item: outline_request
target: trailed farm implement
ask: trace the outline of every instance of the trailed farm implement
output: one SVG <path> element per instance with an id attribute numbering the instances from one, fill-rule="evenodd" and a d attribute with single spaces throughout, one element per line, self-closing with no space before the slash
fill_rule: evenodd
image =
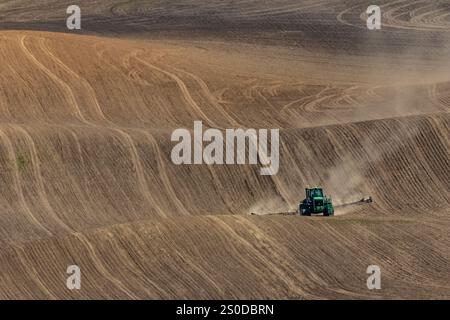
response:
<path id="1" fill-rule="evenodd" d="M 358 205 L 369 204 L 373 202 L 372 196 L 366 196 L 359 200 L 354 202 L 351 202 L 335 206 L 333 205 L 331 197 L 326 196 L 324 193 L 323 188 L 319 187 L 313 188 L 305 188 L 305 199 L 300 202 L 298 206 L 298 210 L 293 212 L 274 213 L 273 215 L 293 215 L 310 216 L 314 215 L 333 216 L 334 214 L 335 208 L 341 208 Z"/>

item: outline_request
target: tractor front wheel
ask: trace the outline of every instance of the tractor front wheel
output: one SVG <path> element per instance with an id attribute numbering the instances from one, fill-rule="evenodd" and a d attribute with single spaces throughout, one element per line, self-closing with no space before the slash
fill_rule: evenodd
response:
<path id="1" fill-rule="evenodd" d="M 306 208 L 302 208 L 301 211 L 301 216 L 311 216 L 311 214 Z"/>

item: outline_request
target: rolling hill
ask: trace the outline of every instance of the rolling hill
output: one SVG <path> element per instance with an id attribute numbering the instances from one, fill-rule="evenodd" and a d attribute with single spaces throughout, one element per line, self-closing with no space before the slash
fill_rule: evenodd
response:
<path id="1" fill-rule="evenodd" d="M 171 1 L 79 1 L 83 11 L 83 32 L 71 33 L 64 29 L 68 1 L 16 1 L 0 1 L 0 14 L 4 22 L 0 37 L 1 74 L 0 82 L 0 299 L 164 299 L 183 298 L 208 299 L 449 298 L 450 222 L 450 41 L 448 34 L 450 9 L 444 1 L 383 1 L 383 30 L 372 32 L 364 28 L 365 1 L 289 1 Z M 212 128 L 280 128 L 280 170 L 276 176 L 261 176 L 255 165 L 174 165 L 170 159 L 172 131 L 178 128 L 191 128 L 197 119 Z M 371 194 L 374 204 L 339 209 L 333 218 L 272 215 L 295 209 L 307 186 L 322 185 L 338 206 Z M 82 290 L 66 289 L 67 265 L 78 264 L 82 272 Z M 376 264 L 382 268 L 382 290 L 367 290 L 367 266 Z"/>

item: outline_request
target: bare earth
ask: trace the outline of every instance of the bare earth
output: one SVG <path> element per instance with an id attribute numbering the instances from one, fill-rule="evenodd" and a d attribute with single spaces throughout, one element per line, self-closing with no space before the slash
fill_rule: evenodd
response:
<path id="1" fill-rule="evenodd" d="M 82 32 L 67 33 L 65 11 L 70 1 L 0 1 L 0 282 L 0 299 L 170 299 L 174 298 L 245 299 L 411 298 L 450 299 L 450 7 L 447 1 L 382 1 L 383 29 L 369 32 L 363 14 L 371 1 L 347 0 L 213 1 L 78 1 L 83 12 Z M 213 128 L 280 128 L 280 172 L 274 177 L 259 175 L 259 166 L 175 166 L 170 160 L 172 130 L 179 128 L 192 128 L 196 119 Z M 295 209 L 307 186 L 322 185 L 337 205 L 372 195 L 374 204 L 338 210 L 334 218 L 269 215 Z M 67 266 L 75 264 L 82 268 L 82 290 L 66 289 Z M 382 290 L 367 290 L 367 266 L 380 265 L 382 272 Z"/>

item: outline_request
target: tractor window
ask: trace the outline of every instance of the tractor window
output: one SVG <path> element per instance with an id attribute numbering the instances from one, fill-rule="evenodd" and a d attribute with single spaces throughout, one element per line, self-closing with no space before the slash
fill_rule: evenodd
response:
<path id="1" fill-rule="evenodd" d="M 312 191 L 312 196 L 315 197 L 323 197 L 323 193 L 322 190 L 318 189 L 316 189 Z"/>

